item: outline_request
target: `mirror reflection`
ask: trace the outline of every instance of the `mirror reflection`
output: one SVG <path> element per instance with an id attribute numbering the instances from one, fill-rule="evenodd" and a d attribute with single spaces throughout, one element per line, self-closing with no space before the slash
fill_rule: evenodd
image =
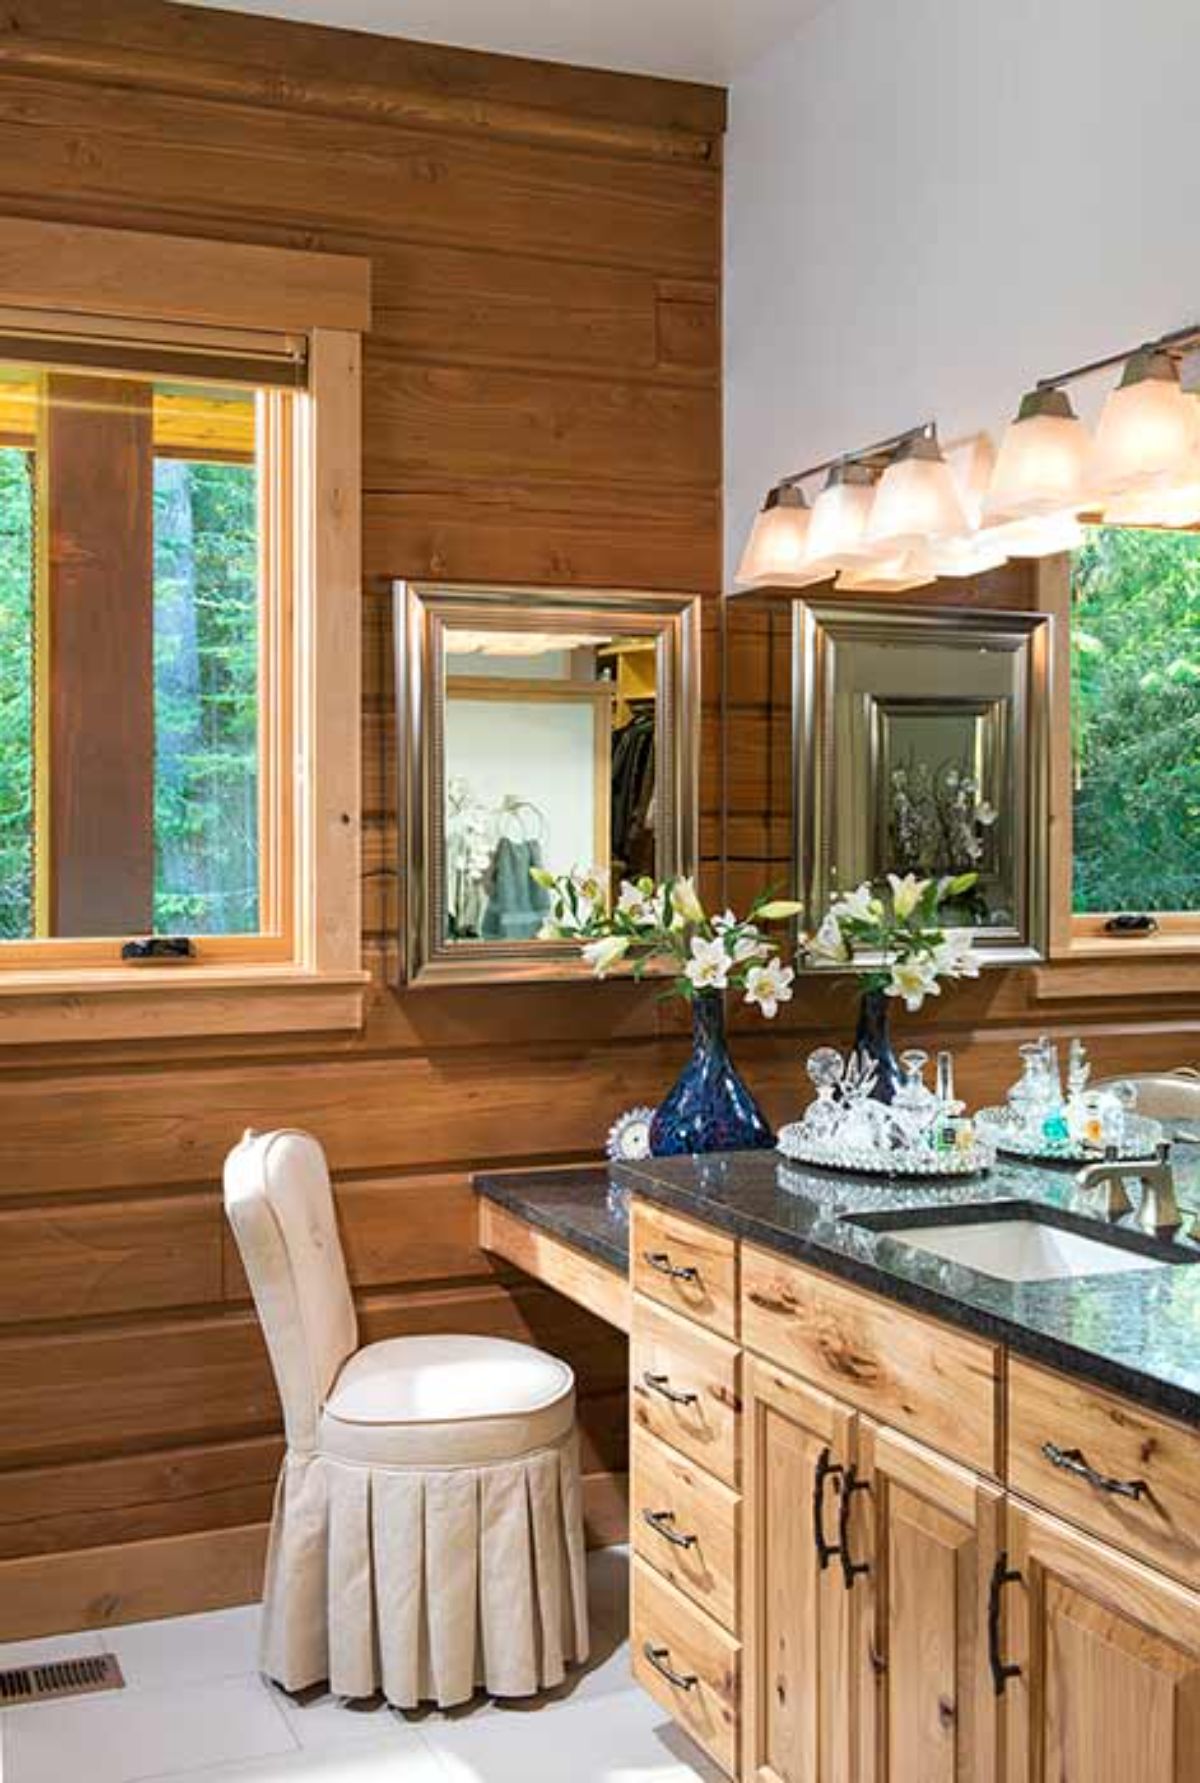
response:
<path id="1" fill-rule="evenodd" d="M 444 826 L 447 940 L 523 941 L 536 938 L 548 909 L 548 896 L 530 876 L 536 866 L 562 874 L 575 867 L 594 868 L 608 885 L 621 876 L 655 871 L 655 802 L 657 649 L 655 636 L 624 636 L 614 631 L 541 632 L 447 627 L 443 635 L 445 686 Z"/>

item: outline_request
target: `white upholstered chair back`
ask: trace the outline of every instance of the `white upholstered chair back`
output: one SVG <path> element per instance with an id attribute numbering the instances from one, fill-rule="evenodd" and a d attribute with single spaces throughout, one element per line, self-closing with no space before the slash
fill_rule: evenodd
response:
<path id="1" fill-rule="evenodd" d="M 293 1129 L 261 1134 L 248 1133 L 225 1161 L 224 1202 L 251 1287 L 282 1403 L 288 1444 L 303 1452 L 314 1447 L 321 1407 L 343 1362 L 358 1348 L 357 1321 L 338 1233 L 329 1173 L 321 1146 L 310 1135 Z"/>
<path id="2" fill-rule="evenodd" d="M 1169 1123 L 1176 1120 L 1200 1124 L 1200 1074 L 1190 1067 L 1182 1067 L 1175 1071 L 1143 1075 L 1134 1074 L 1112 1079 L 1097 1087 L 1110 1087 L 1115 1083 L 1125 1082 L 1133 1085 L 1137 1092 L 1136 1112 L 1149 1118 Z"/>

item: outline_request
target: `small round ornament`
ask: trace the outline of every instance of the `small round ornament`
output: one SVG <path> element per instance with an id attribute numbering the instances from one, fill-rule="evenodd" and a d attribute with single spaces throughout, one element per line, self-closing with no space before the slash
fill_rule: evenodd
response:
<path id="1" fill-rule="evenodd" d="M 618 1162 L 633 1162 L 642 1161 L 650 1157 L 650 1130 L 656 1109 L 638 1105 L 621 1114 L 610 1128 L 606 1143 L 606 1155 L 610 1160 Z"/>

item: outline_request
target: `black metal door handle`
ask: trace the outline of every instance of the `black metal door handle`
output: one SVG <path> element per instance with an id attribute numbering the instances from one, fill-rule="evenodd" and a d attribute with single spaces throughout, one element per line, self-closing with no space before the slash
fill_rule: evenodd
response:
<path id="1" fill-rule="evenodd" d="M 643 1253 L 644 1261 L 654 1270 L 673 1279 L 687 1281 L 699 1281 L 699 1270 L 693 1266 L 679 1266 L 671 1263 L 668 1253 L 647 1251 Z"/>
<path id="2" fill-rule="evenodd" d="M 673 1686 L 689 1692 L 699 1682 L 695 1673 L 683 1674 L 676 1671 L 668 1662 L 669 1648 L 665 1646 L 655 1647 L 648 1641 L 643 1644 L 643 1655 L 649 1664 Z"/>
<path id="3" fill-rule="evenodd" d="M 658 1394 L 672 1403 L 682 1405 L 691 1405 L 698 1401 L 699 1395 L 693 1391 L 683 1391 L 672 1388 L 669 1384 L 669 1376 L 644 1371 L 642 1378 L 644 1386 L 649 1390 Z"/>
<path id="4" fill-rule="evenodd" d="M 643 1521 L 660 1536 L 673 1545 L 683 1548 L 695 1547 L 698 1539 L 696 1535 L 691 1533 L 684 1534 L 673 1528 L 674 1514 L 671 1510 L 654 1511 L 643 1508 L 642 1515 Z"/>
<path id="5" fill-rule="evenodd" d="M 1021 1582 L 1021 1572 L 1009 1568 L 1007 1552 L 1002 1551 L 998 1556 L 992 1574 L 989 1594 L 988 1617 L 988 1640 L 989 1660 L 995 1695 L 1000 1696 L 1004 1694 L 1008 1680 L 1021 1676 L 1021 1665 L 1005 1662 L 1002 1657 L 1000 1624 L 1002 1591 L 1006 1584 Z"/>
<path id="6" fill-rule="evenodd" d="M 812 1513 L 814 1542 L 820 1569 L 825 1570 L 833 1557 L 840 1553 L 840 1545 L 827 1541 L 824 1532 L 824 1505 L 825 1487 L 828 1480 L 840 1477 L 844 1471 L 842 1465 L 833 1461 L 831 1449 L 826 1445 L 819 1454 L 814 1471 L 812 1494 Z"/>
<path id="7" fill-rule="evenodd" d="M 1048 1441 L 1042 1445 L 1041 1452 L 1053 1467 L 1070 1473 L 1082 1479 L 1095 1488 L 1108 1494 L 1139 1500 L 1149 1492 L 1148 1484 L 1140 1479 L 1128 1480 L 1105 1474 L 1091 1466 L 1079 1449 L 1064 1449 Z"/>
<path id="8" fill-rule="evenodd" d="M 839 1549 L 844 1583 L 847 1590 L 852 1590 L 856 1577 L 867 1574 L 870 1569 L 868 1561 L 854 1562 L 850 1550 L 850 1520 L 854 1493 L 870 1490 L 869 1482 L 858 1477 L 853 1464 L 847 1470 L 841 1484 L 839 1512 Z"/>

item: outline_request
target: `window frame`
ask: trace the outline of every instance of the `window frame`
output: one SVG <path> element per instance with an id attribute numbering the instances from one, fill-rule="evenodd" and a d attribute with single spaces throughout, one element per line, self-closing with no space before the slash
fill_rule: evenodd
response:
<path id="1" fill-rule="evenodd" d="M 1174 956 L 1195 956 L 1200 969 L 1200 912 L 1154 912 L 1159 928 L 1150 935 L 1121 938 L 1103 932 L 1110 912 L 1075 913 L 1073 903 L 1073 753 L 1071 723 L 1072 674 L 1071 655 L 1071 556 L 1066 553 L 1039 560 L 1036 573 L 1038 608 L 1054 617 L 1057 638 L 1051 678 L 1051 796 L 1049 833 L 1051 901 L 1050 918 L 1050 960 L 1064 962 L 1094 962 L 1096 966 L 1158 963 Z M 1096 994 L 1115 994 L 1119 988 L 1116 977 L 1097 970 L 1094 982 Z M 1186 980 L 1162 988 L 1185 993 L 1195 988 L 1189 967 Z"/>
<path id="2" fill-rule="evenodd" d="M 259 500 L 277 523 L 264 527 L 265 570 L 274 592 L 264 606 L 266 678 L 260 682 L 262 798 L 271 803 L 278 844 L 268 871 L 270 900 L 281 917 L 274 935 L 196 937 L 197 958 L 180 964 L 123 965 L 114 941 L 47 938 L 0 943 L 0 1043 L 358 1027 L 365 993 L 359 922 L 360 876 L 361 335 L 369 324 L 369 262 L 361 258 L 0 218 L 0 326 L 235 358 L 238 352 L 307 357 L 307 382 L 282 402 L 263 405 L 275 418 L 265 458 L 273 473 Z"/>

